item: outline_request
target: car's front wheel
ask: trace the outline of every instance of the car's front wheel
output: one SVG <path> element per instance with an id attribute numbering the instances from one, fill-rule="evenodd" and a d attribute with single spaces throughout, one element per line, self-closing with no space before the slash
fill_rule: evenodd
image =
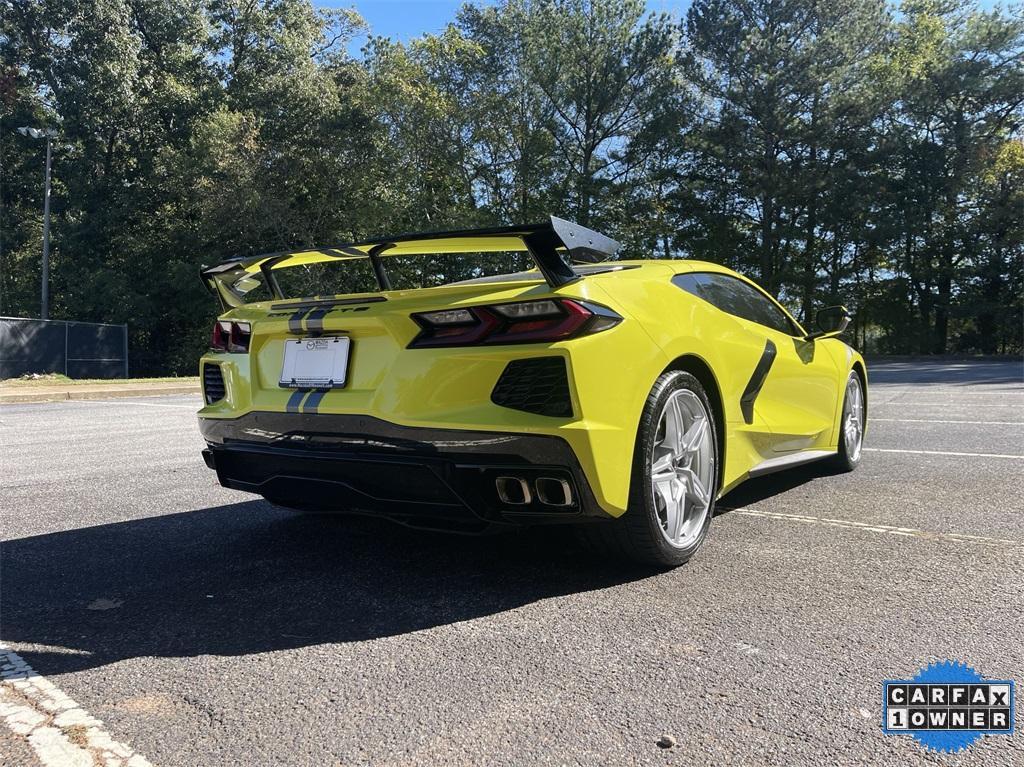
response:
<path id="1" fill-rule="evenodd" d="M 718 443 L 712 407 L 702 385 L 692 374 L 682 371 L 670 371 L 659 377 L 649 395 L 642 414 L 635 447 L 629 506 L 623 517 L 604 523 L 596 523 L 584 529 L 584 534 L 592 541 L 646 564 L 673 567 L 683 564 L 694 554 L 707 537 L 713 514 L 718 482 Z"/>
<path id="2" fill-rule="evenodd" d="M 843 471 L 852 471 L 860 463 L 866 419 L 865 398 L 861 379 L 856 371 L 850 371 L 845 390 L 840 433 L 837 453 L 833 461 L 836 467 Z"/>

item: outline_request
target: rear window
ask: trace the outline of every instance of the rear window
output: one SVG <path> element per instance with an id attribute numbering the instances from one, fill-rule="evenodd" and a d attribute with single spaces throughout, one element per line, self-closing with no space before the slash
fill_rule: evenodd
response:
<path id="1" fill-rule="evenodd" d="M 379 288 L 370 261 L 366 259 L 351 259 L 289 267 L 272 270 L 285 298 L 293 298 L 320 295 L 330 295 L 356 293 L 377 292 Z"/>
<path id="2" fill-rule="evenodd" d="M 381 257 L 393 289 L 410 289 L 435 287 L 462 281 L 511 274 L 533 268 L 535 264 L 528 252 L 520 251 L 501 252 L 454 253 Z"/>
<path id="3" fill-rule="evenodd" d="M 501 252 L 452 253 L 396 256 L 381 255 L 381 260 L 393 290 L 428 288 L 464 281 L 511 274 L 534 268 L 534 262 L 528 252 L 508 251 Z M 273 271 L 282 292 L 286 298 L 357 293 L 371 293 L 380 291 L 370 259 L 358 258 L 279 268 Z M 262 300 L 270 297 L 266 286 L 261 286 L 245 296 L 247 301 Z"/>

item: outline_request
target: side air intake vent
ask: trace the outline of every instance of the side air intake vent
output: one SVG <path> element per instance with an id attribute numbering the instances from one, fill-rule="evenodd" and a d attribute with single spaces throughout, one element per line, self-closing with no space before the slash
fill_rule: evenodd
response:
<path id="1" fill-rule="evenodd" d="M 557 417 L 571 417 L 573 413 L 564 358 L 555 356 L 517 360 L 508 363 L 490 395 L 492 402 L 501 406 L 541 415 Z"/>
<path id="2" fill-rule="evenodd" d="M 203 387 L 205 400 L 206 404 L 211 404 L 223 399 L 226 393 L 225 386 L 220 366 L 215 364 L 203 364 Z"/>

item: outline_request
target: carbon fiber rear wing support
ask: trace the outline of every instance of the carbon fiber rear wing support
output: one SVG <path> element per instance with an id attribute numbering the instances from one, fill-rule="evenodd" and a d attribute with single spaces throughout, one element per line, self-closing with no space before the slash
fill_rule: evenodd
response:
<path id="1" fill-rule="evenodd" d="M 254 275 L 253 265 L 259 264 L 258 270 L 267 286 L 277 299 L 282 297 L 272 269 L 296 254 L 314 251 L 326 257 L 351 258 L 368 258 L 371 263 L 381 291 L 391 290 L 384 263 L 387 250 L 418 242 L 424 242 L 422 253 L 446 251 L 431 251 L 427 243 L 438 240 L 471 240 L 477 238 L 513 238 L 521 240 L 548 284 L 555 289 L 582 278 L 573 267 L 572 262 L 600 262 L 613 256 L 622 248 L 618 242 L 602 234 L 552 215 L 547 223 L 541 224 L 406 234 L 354 243 L 302 251 L 272 253 L 258 256 L 234 258 L 212 267 L 205 267 L 200 270 L 200 277 L 210 292 L 218 296 L 225 309 L 242 304 L 244 292 L 237 290 L 241 280 Z"/>

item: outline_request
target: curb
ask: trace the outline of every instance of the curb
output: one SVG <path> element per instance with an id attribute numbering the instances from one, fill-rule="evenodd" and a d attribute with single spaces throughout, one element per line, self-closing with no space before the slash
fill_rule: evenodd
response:
<path id="1" fill-rule="evenodd" d="M 0 404 L 20 404 L 75 400 L 84 400 L 139 397 L 184 394 L 199 394 L 201 390 L 199 384 L 173 384 L 169 385 L 143 386 L 119 386 L 115 388 L 97 389 L 86 387 L 78 391 L 72 388 L 54 391 L 33 391 L 0 393 Z"/>

